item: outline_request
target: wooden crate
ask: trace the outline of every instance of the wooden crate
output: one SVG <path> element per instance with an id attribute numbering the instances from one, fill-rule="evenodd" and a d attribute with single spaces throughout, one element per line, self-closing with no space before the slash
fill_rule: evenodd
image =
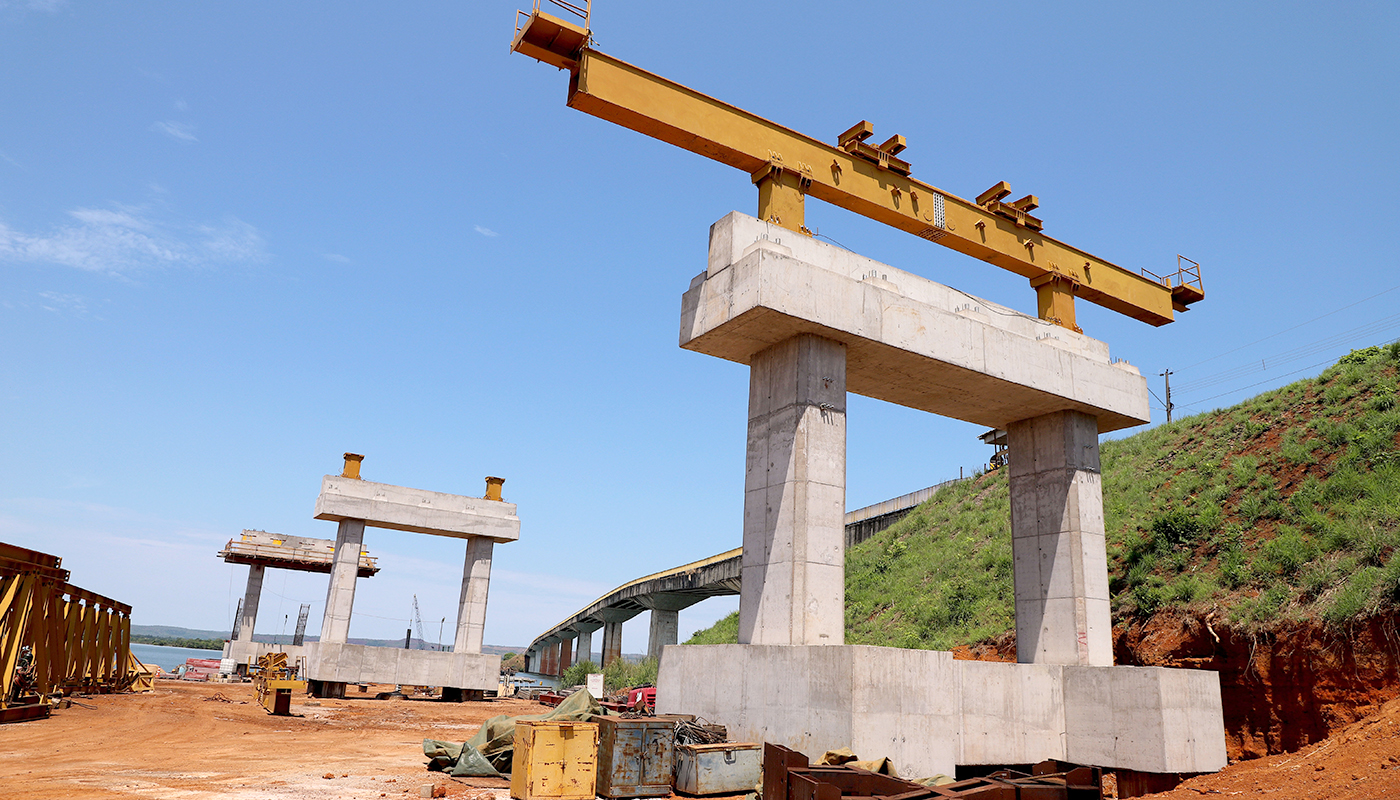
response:
<path id="1" fill-rule="evenodd" d="M 595 723 L 568 721 L 522 721 L 516 723 L 510 794 L 516 800 L 592 800 L 595 796 L 599 734 L 598 727 Z"/>

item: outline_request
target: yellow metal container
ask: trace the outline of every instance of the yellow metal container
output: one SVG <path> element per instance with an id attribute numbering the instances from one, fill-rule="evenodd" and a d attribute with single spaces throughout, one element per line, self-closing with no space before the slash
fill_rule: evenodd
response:
<path id="1" fill-rule="evenodd" d="M 516 723 L 511 775 L 510 796 L 516 800 L 592 800 L 595 796 L 599 735 L 598 724 L 572 721 L 522 721 Z"/>

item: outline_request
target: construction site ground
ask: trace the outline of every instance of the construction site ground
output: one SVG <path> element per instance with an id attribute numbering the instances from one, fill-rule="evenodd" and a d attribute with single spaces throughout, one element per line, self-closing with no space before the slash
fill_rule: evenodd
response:
<path id="1" fill-rule="evenodd" d="M 154 693 L 82 697 L 74 707 L 57 711 L 50 719 L 0 726 L 0 787 L 5 797 L 104 800 L 124 798 L 267 800 L 286 798 L 384 798 L 421 796 L 425 785 L 441 785 L 441 796 L 474 800 L 504 800 L 509 794 L 505 780 L 457 779 L 426 770 L 421 748 L 422 738 L 464 742 L 489 716 L 544 712 L 539 703 L 510 699 L 455 704 L 426 700 L 374 700 L 374 694 L 393 687 L 372 687 L 368 693 L 334 701 L 296 697 L 291 718 L 270 716 L 255 701 L 251 685 L 160 681 Z M 1381 706 L 1377 712 L 1300 751 L 1238 762 L 1220 773 L 1195 777 L 1171 792 L 1150 796 L 1159 800 L 1207 797 L 1265 796 L 1278 800 L 1400 797 L 1400 702 L 1399 698 Z"/>
<path id="2" fill-rule="evenodd" d="M 352 688 L 345 700 L 315 700 L 305 696 L 294 697 L 291 716 L 271 716 L 256 702 L 252 685 L 164 681 L 158 681 L 154 693 L 81 697 L 73 707 L 57 711 L 48 719 L 0 726 L 0 794 L 6 797 L 100 800 L 131 798 L 256 800 L 419 797 L 424 784 L 443 784 L 446 797 L 497 800 L 509 797 L 505 780 L 455 779 L 426 769 L 421 744 L 424 738 L 465 742 L 489 716 L 544 712 L 539 703 L 510 699 L 455 703 L 412 699 L 374 700 L 375 693 L 394 689 L 377 685 L 361 696 Z"/>

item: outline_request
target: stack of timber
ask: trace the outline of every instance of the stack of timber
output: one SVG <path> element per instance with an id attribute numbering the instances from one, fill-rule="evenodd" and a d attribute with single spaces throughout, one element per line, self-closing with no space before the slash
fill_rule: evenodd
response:
<path id="1" fill-rule="evenodd" d="M 0 723 L 48 717 L 56 696 L 77 693 L 104 693 L 128 690 L 144 672 L 129 652 L 131 606 L 71 585 L 59 557 L 0 542 Z"/>

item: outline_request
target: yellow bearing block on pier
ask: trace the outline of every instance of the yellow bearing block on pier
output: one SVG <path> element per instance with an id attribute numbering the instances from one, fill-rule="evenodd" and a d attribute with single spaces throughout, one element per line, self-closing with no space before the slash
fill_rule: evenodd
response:
<path id="1" fill-rule="evenodd" d="M 572 721 L 522 721 L 516 723 L 511 775 L 510 796 L 516 800 L 594 800 L 599 736 L 598 724 Z"/>

